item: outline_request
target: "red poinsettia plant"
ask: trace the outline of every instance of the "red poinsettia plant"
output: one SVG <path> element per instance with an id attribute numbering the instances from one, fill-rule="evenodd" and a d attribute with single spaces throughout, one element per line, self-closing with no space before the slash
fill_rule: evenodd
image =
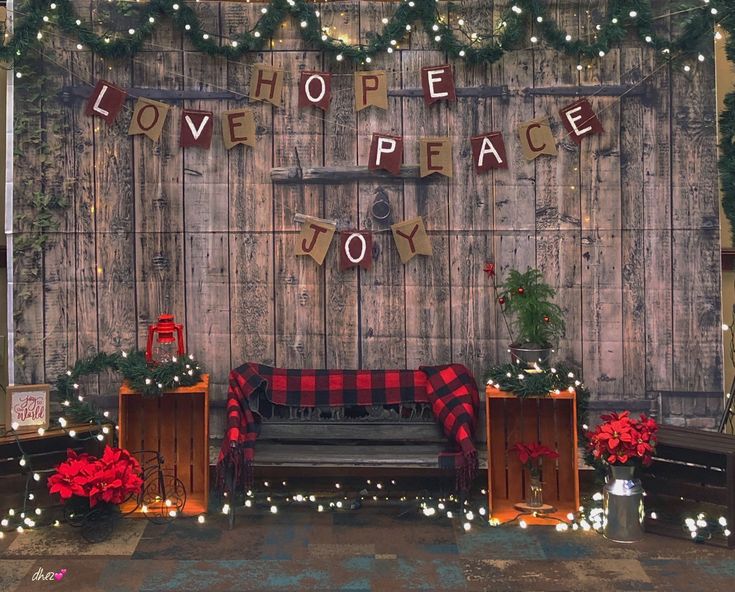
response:
<path id="1" fill-rule="evenodd" d="M 509 450 L 509 452 L 515 452 L 518 456 L 519 460 L 524 467 L 529 470 L 532 475 L 537 475 L 544 458 L 555 459 L 559 457 L 559 453 L 551 448 L 540 443 L 515 443 Z"/>
<path id="2" fill-rule="evenodd" d="M 58 493 L 63 501 L 67 501 L 74 497 L 86 499 L 91 509 L 101 502 L 112 504 L 120 504 L 132 495 L 140 492 L 143 484 L 140 464 L 126 449 L 106 447 L 102 457 L 98 458 L 85 453 L 78 454 L 70 448 L 67 452 L 67 460 L 59 464 L 55 473 L 49 477 L 47 483 L 50 493 Z"/>
<path id="3" fill-rule="evenodd" d="M 655 450 L 657 422 L 643 413 L 638 420 L 631 418 L 629 410 L 618 413 L 612 413 L 600 416 L 603 422 L 594 429 L 587 432 L 588 445 L 594 457 L 612 465 L 632 465 L 640 462 L 645 467 L 652 462 L 653 454 Z"/>

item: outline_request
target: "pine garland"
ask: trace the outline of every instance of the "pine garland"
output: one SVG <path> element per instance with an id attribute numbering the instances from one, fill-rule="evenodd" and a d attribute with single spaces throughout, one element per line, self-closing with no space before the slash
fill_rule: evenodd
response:
<path id="1" fill-rule="evenodd" d="M 732 239 L 735 243 L 735 90 L 725 97 L 725 105 L 720 117 L 720 154 L 719 169 L 723 195 L 722 200 L 723 209 L 732 226 Z M 735 11 L 730 11 L 721 21 L 721 25 L 728 31 L 729 35 L 725 49 L 728 59 L 735 64 Z"/>
<path id="2" fill-rule="evenodd" d="M 305 0 L 271 0 L 253 29 L 229 36 L 230 44 L 220 44 L 218 35 L 207 33 L 195 10 L 181 0 L 154 0 L 129 6 L 127 12 L 137 18 L 138 24 L 127 31 L 97 35 L 90 24 L 79 18 L 73 7 L 73 0 L 28 0 L 18 10 L 14 34 L 0 50 L 0 59 L 14 61 L 42 42 L 44 26 L 56 23 L 63 32 L 104 58 L 119 58 L 136 55 L 165 18 L 201 52 L 236 59 L 248 52 L 264 50 L 284 20 L 291 16 L 297 20 L 301 36 L 311 47 L 336 55 L 338 60 L 346 58 L 361 63 L 368 63 L 379 53 L 392 52 L 392 45 L 405 39 L 415 27 L 422 27 L 436 48 L 454 59 L 464 59 L 470 63 L 495 63 L 508 51 L 528 46 L 531 26 L 537 39 L 562 52 L 578 58 L 597 58 L 634 31 L 640 39 L 667 56 L 696 54 L 699 44 L 710 42 L 716 22 L 735 18 L 731 0 L 712 0 L 708 3 L 692 2 L 687 6 L 695 8 L 685 20 L 676 39 L 670 40 L 656 34 L 650 0 L 610 0 L 607 14 L 592 42 L 571 38 L 552 21 L 542 0 L 518 0 L 504 11 L 494 34 L 463 42 L 453 27 L 443 20 L 437 9 L 436 0 L 403 0 L 383 29 L 366 44 L 349 44 L 324 32 L 316 5 Z"/>
<path id="3" fill-rule="evenodd" d="M 167 363 L 155 365 L 147 364 L 144 351 L 137 351 L 109 354 L 103 352 L 77 361 L 73 368 L 60 375 L 56 382 L 56 391 L 59 401 L 66 410 L 65 414 L 82 423 L 88 423 L 94 421 L 105 422 L 110 420 L 101 418 L 99 412 L 79 392 L 79 382 L 83 377 L 97 374 L 109 370 L 120 373 L 131 389 L 144 395 L 160 395 L 166 390 L 184 386 L 192 386 L 200 381 L 202 372 L 201 367 L 191 354 Z"/>

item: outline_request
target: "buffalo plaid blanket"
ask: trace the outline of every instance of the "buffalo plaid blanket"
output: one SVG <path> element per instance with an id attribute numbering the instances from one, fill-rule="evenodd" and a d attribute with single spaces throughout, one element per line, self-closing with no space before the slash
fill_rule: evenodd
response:
<path id="1" fill-rule="evenodd" d="M 478 464 L 477 452 L 472 442 L 475 429 L 479 404 L 478 390 L 473 376 L 467 368 L 458 364 L 422 367 L 417 370 L 345 370 L 281 369 L 255 363 L 247 363 L 232 371 L 229 377 L 226 430 L 218 460 L 218 484 L 220 491 L 252 488 L 255 444 L 260 428 L 260 416 L 250 408 L 249 399 L 262 389 L 272 404 L 304 408 L 332 406 L 336 407 L 390 405 L 405 403 L 430 403 L 436 419 L 441 423 L 450 443 L 450 450 L 440 455 L 440 467 L 453 466 L 457 473 L 457 488 L 466 492 L 476 475 Z"/>

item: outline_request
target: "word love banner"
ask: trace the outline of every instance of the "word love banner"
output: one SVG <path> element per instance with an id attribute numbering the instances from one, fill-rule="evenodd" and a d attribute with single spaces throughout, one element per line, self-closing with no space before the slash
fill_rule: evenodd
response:
<path id="1" fill-rule="evenodd" d="M 295 252 L 297 256 L 311 256 L 318 264 L 322 266 L 336 229 L 334 222 L 314 217 L 300 216 L 304 219 L 301 231 L 298 236 Z M 417 255 L 432 256 L 432 247 L 422 217 L 417 217 L 391 226 L 392 234 L 402 262 L 405 264 Z M 340 231 L 340 270 L 344 271 L 357 267 L 367 270 L 371 269 L 373 256 L 373 236 L 370 231 L 353 229 Z"/>

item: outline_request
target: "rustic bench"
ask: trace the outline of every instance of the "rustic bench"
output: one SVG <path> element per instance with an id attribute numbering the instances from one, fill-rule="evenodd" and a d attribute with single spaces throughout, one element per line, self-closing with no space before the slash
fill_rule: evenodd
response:
<path id="1" fill-rule="evenodd" d="M 447 449 L 447 439 L 433 415 L 429 404 L 421 403 L 384 406 L 352 407 L 297 408 L 275 405 L 261 392 L 251 400 L 251 408 L 261 416 L 261 429 L 256 443 L 255 466 L 256 477 L 265 473 L 282 475 L 319 476 L 351 475 L 369 473 L 382 478 L 412 475 L 443 477 L 451 480 L 450 490 L 454 485 L 455 470 L 453 466 L 440 467 L 439 453 Z M 484 437 L 484 405 L 481 405 L 476 440 L 481 470 L 488 465 Z M 230 527 L 234 524 L 234 508 L 230 513 Z"/>

